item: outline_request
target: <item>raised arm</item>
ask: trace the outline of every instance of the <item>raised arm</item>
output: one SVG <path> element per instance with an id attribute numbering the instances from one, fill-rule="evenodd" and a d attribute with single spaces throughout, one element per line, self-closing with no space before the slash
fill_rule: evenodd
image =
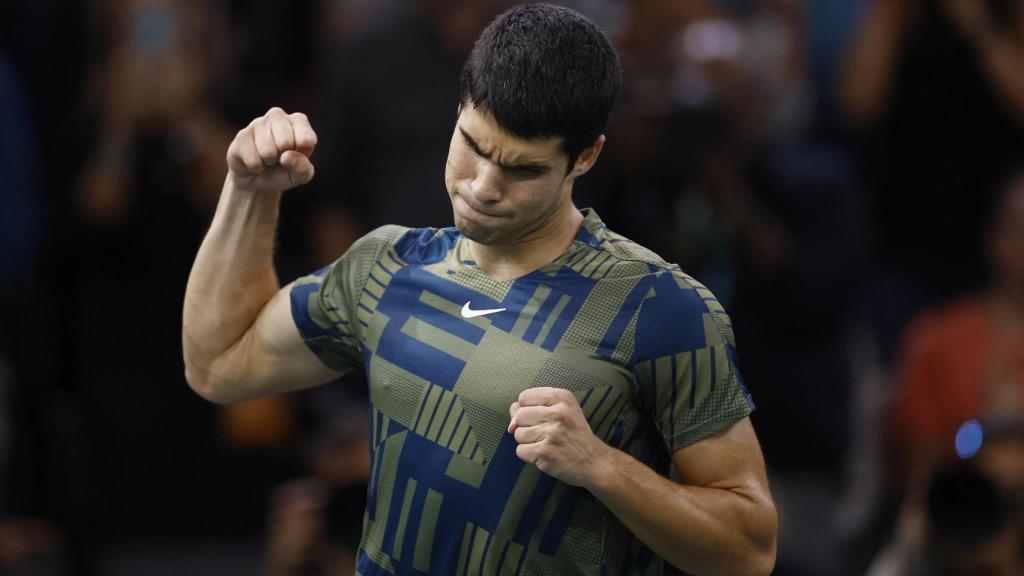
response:
<path id="1" fill-rule="evenodd" d="M 273 246 L 281 193 L 311 180 L 315 170 L 309 158 L 316 146 L 316 136 L 304 114 L 287 114 L 279 108 L 273 108 L 239 132 L 227 151 L 228 172 L 213 221 L 196 257 L 187 285 L 184 305 L 182 335 L 186 378 L 191 388 L 208 400 L 221 403 L 239 402 L 267 394 L 303 388 L 323 383 L 339 375 L 325 367 L 302 342 L 290 313 L 289 286 L 281 288 L 273 267 Z"/>

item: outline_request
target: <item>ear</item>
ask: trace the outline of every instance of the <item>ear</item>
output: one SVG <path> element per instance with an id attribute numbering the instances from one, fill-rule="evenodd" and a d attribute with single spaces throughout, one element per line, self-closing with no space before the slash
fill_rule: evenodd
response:
<path id="1" fill-rule="evenodd" d="M 570 173 L 573 178 L 581 176 L 589 171 L 596 162 L 602 150 L 606 139 L 605 135 L 601 134 L 597 138 L 592 146 L 581 151 Z"/>

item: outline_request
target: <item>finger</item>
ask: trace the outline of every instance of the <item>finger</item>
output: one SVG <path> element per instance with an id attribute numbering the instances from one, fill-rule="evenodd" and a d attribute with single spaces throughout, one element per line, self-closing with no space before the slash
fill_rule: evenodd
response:
<path id="1" fill-rule="evenodd" d="M 288 170 L 291 180 L 292 186 L 298 186 L 309 182 L 313 178 L 315 171 L 314 166 L 306 156 L 293 150 L 290 150 L 283 153 L 281 157 L 281 165 Z"/>
<path id="2" fill-rule="evenodd" d="M 516 446 L 516 456 L 525 462 L 533 464 L 542 457 L 544 446 L 544 442 L 534 442 L 536 443 L 520 444 Z"/>
<path id="3" fill-rule="evenodd" d="M 519 426 L 514 433 L 514 437 L 519 444 L 527 444 L 539 442 L 546 438 L 547 427 L 543 425 L 539 425 L 535 426 Z"/>
<path id="4" fill-rule="evenodd" d="M 295 139 L 295 149 L 300 152 L 308 156 L 312 155 L 318 142 L 318 138 L 316 134 L 313 130 L 306 115 L 302 113 L 294 113 L 289 116 Z"/>
<path id="5" fill-rule="evenodd" d="M 273 166 L 279 163 L 280 152 L 275 143 L 267 118 L 261 118 L 254 121 L 252 126 L 253 130 L 255 146 L 263 164 L 266 166 Z"/>
<path id="6" fill-rule="evenodd" d="M 295 149 L 295 138 L 291 123 L 287 117 L 282 115 L 281 117 L 274 117 L 269 120 L 270 131 L 276 147 L 282 154 L 286 151 Z"/>
<path id="7" fill-rule="evenodd" d="M 564 393 L 572 394 L 563 389 L 547 387 L 538 387 L 525 390 L 520 394 L 518 399 L 521 406 L 550 406 L 565 398 Z"/>
<path id="8" fill-rule="evenodd" d="M 228 162 L 229 168 L 239 174 L 262 173 L 265 167 L 255 147 L 253 132 L 251 128 L 245 128 L 239 132 L 229 147 L 228 154 Z"/>
<path id="9" fill-rule="evenodd" d="M 517 427 L 535 426 L 547 422 L 552 421 L 554 415 L 553 408 L 548 406 L 527 406 L 518 409 L 513 420 Z"/>
<path id="10" fill-rule="evenodd" d="M 226 160 L 229 170 L 236 173 L 247 173 L 248 169 L 239 151 L 239 136 L 236 136 L 235 140 L 232 141 L 227 151 Z"/>
<path id="11" fill-rule="evenodd" d="M 509 425 L 507 429 L 508 433 L 514 433 L 517 424 L 515 420 L 515 416 L 520 407 L 519 403 L 518 401 L 511 404 L 509 410 L 510 417 L 510 421 Z"/>

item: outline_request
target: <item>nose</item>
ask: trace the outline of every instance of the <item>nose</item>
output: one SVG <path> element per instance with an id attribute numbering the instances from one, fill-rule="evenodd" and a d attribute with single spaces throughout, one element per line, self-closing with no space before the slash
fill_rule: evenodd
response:
<path id="1" fill-rule="evenodd" d="M 493 163 L 482 158 L 478 164 L 474 179 L 470 182 L 470 191 L 474 199 L 481 204 L 486 203 L 492 203 L 500 201 L 502 197 L 502 192 L 501 169 Z"/>

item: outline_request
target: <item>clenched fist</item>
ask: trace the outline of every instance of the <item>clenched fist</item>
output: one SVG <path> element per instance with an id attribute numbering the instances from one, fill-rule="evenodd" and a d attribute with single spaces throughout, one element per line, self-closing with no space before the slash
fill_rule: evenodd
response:
<path id="1" fill-rule="evenodd" d="M 611 448 L 595 435 L 574 394 L 568 390 L 556 388 L 540 387 L 524 390 L 509 408 L 511 420 L 507 430 L 517 441 L 516 455 L 522 460 L 532 464 L 541 471 L 571 485 L 588 487 L 605 462 L 604 454 Z"/>
<path id="2" fill-rule="evenodd" d="M 313 178 L 314 168 L 309 158 L 315 149 L 317 137 L 304 113 L 287 114 L 281 108 L 273 107 L 263 116 L 256 119 L 238 133 L 227 150 L 228 178 L 232 180 L 235 188 L 255 193 L 280 192 L 307 183 Z"/>

